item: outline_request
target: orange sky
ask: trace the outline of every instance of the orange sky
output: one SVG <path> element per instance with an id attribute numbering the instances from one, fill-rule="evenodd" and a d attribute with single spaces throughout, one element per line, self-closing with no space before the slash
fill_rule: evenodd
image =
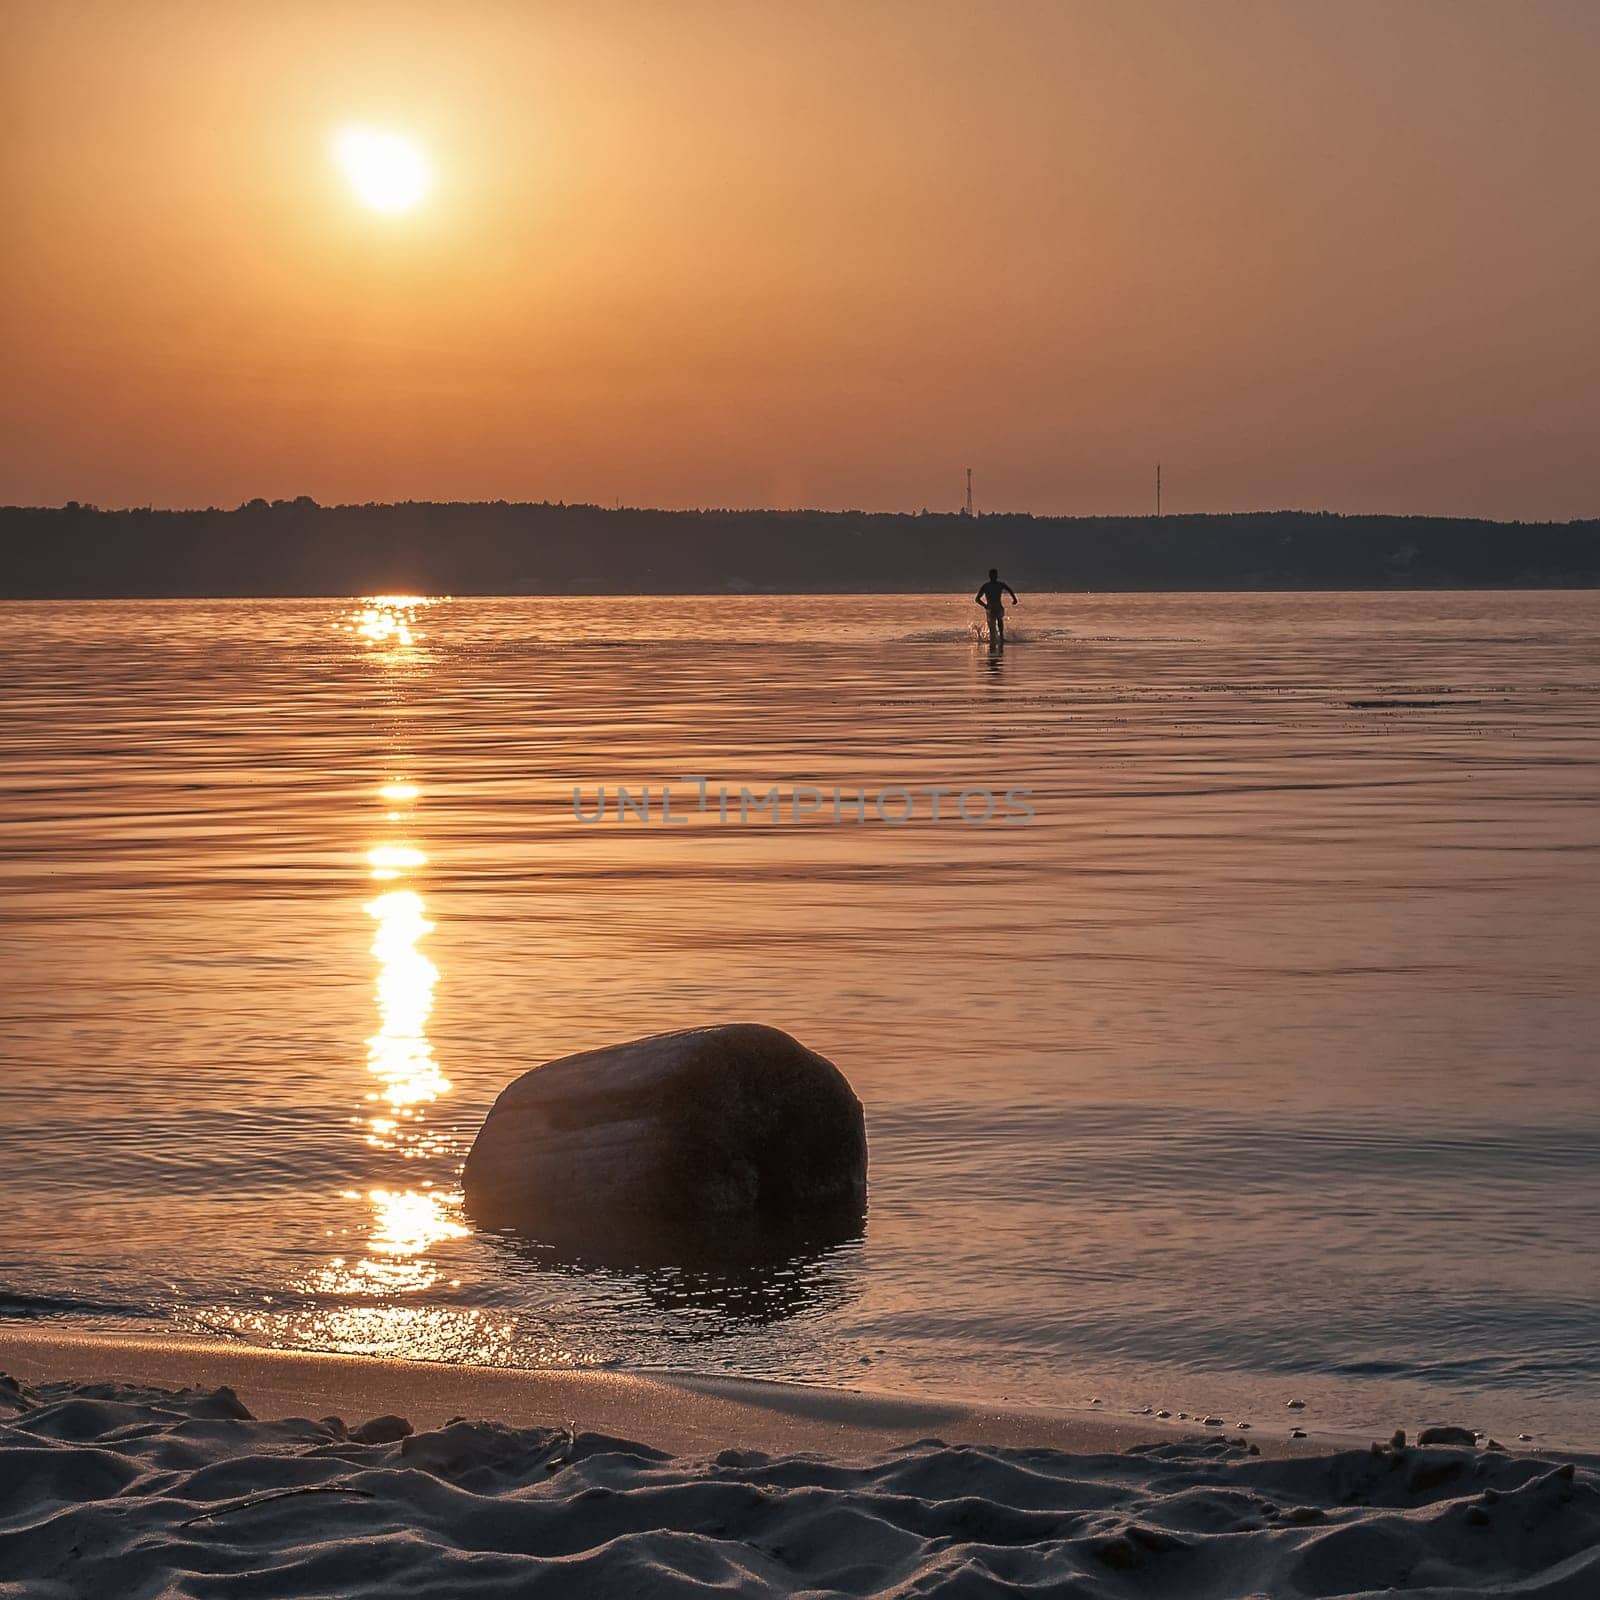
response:
<path id="1" fill-rule="evenodd" d="M 981 508 L 1106 513 L 1146 509 L 1159 455 L 1171 510 L 1298 507 L 1540 517 L 1600 515 L 1600 4 L 1549 0 L 803 0 L 342 3 L 338 0 L 4 0 L 0 502 L 197 505 L 309 493 L 320 500 L 540 498 L 661 505 L 955 506 L 970 462 Z M 331 131 L 354 120 L 411 135 L 435 169 L 431 196 L 400 217 L 361 209 L 328 155 Z"/>

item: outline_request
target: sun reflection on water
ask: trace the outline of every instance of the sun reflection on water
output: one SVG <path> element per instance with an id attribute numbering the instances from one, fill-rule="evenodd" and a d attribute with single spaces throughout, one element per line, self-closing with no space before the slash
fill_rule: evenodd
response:
<path id="1" fill-rule="evenodd" d="M 392 890 L 369 902 L 364 909 L 379 924 L 371 951 L 380 962 L 376 993 L 381 1028 L 368 1039 L 368 1068 L 384 1082 L 382 1097 L 392 1106 L 418 1105 L 437 1099 L 451 1088 L 436 1062 L 425 1028 L 438 975 L 437 966 L 417 949 L 418 941 L 434 928 L 423 915 L 423 899 L 411 890 Z"/>
<path id="2" fill-rule="evenodd" d="M 450 1092 L 452 1086 L 437 1062 L 427 1030 L 440 970 L 418 946 L 436 926 L 428 919 L 422 894 L 408 886 L 383 891 L 362 907 L 376 925 L 371 950 L 377 964 L 375 993 L 379 1027 L 366 1041 L 366 1068 L 381 1084 L 366 1098 L 382 1104 L 383 1110 L 367 1118 L 367 1144 L 411 1160 L 444 1153 L 444 1142 L 426 1126 L 422 1109 Z M 388 1254 L 418 1254 L 441 1239 L 455 1236 L 449 1229 L 398 1229 L 394 1220 L 408 1204 L 415 1214 L 438 1214 L 439 1196 L 373 1190 L 368 1198 L 383 1208 L 372 1232 L 373 1248 Z M 370 879 L 388 884 L 427 864 L 427 854 L 411 843 L 383 842 L 366 852 Z M 379 788 L 384 799 L 404 795 L 408 802 L 420 796 L 420 786 L 397 779 Z M 408 1249 L 396 1242 L 410 1239 Z"/>
<path id="3" fill-rule="evenodd" d="M 427 864 L 426 854 L 410 844 L 383 844 L 372 847 L 367 853 L 372 879 L 380 881 L 392 881 L 401 876 L 404 871 Z"/>
<path id="4" fill-rule="evenodd" d="M 368 596 L 358 609 L 347 614 L 339 626 L 355 633 L 369 643 L 403 647 L 411 647 L 422 635 L 416 624 L 417 612 L 435 602 L 431 597 L 401 594 Z"/>
<path id="5" fill-rule="evenodd" d="M 428 853 L 416 843 L 415 810 L 424 790 L 402 766 L 374 788 L 382 832 L 364 851 L 368 879 L 385 887 L 361 907 L 372 923 L 377 1029 L 366 1040 L 366 1068 L 377 1084 L 365 1097 L 373 1109 L 359 1121 L 369 1149 L 409 1163 L 456 1157 L 450 1141 L 427 1123 L 427 1108 L 452 1091 L 427 1034 L 440 969 L 421 946 L 435 928 L 415 876 L 428 866 Z M 375 1351 L 450 1359 L 482 1359 L 510 1332 L 472 1309 L 404 1304 L 401 1298 L 459 1286 L 438 1262 L 439 1249 L 471 1232 L 460 1219 L 461 1195 L 422 1178 L 413 1187 L 381 1186 L 343 1191 L 340 1199 L 362 1207 L 362 1220 L 346 1231 L 365 1238 L 359 1254 L 335 1256 L 308 1274 L 298 1286 L 308 1294 L 348 1303 L 319 1308 L 303 1331 L 315 1343 L 351 1351 Z M 371 645 L 387 646 L 372 658 L 380 667 L 426 665 L 410 648 L 420 636 L 415 615 L 432 601 L 412 594 L 369 597 L 339 624 Z"/>
<path id="6" fill-rule="evenodd" d="M 337 1192 L 339 1216 L 324 1232 L 347 1247 L 292 1277 L 290 1301 L 230 1312 L 224 1320 L 238 1333 L 348 1353 L 493 1364 L 530 1359 L 523 1331 L 502 1312 L 462 1303 L 462 1278 L 451 1271 L 450 1248 L 469 1235 L 456 1182 L 461 1151 L 452 1134 L 429 1124 L 430 1108 L 453 1091 L 427 1033 L 441 971 L 422 946 L 435 931 L 422 891 L 429 860 L 418 815 L 426 787 L 414 777 L 407 752 L 391 747 L 388 768 L 371 789 L 373 831 L 361 850 L 370 894 L 359 902 L 370 926 L 377 1028 L 365 1039 L 366 1107 L 350 1120 L 365 1149 L 363 1183 Z M 413 595 L 368 596 L 333 625 L 360 640 L 396 702 L 424 687 L 430 660 L 416 619 L 434 599 Z M 551 1364 L 585 1365 L 596 1357 L 552 1340 L 532 1357 Z"/>
<path id="7" fill-rule="evenodd" d="M 305 1287 L 322 1294 L 377 1296 L 420 1292 L 441 1283 L 444 1273 L 425 1253 L 442 1242 L 467 1236 L 470 1230 L 452 1215 L 456 1197 L 427 1191 L 371 1189 L 365 1197 L 374 1211 L 368 1233 L 367 1254 L 355 1262 L 337 1256 L 311 1276 Z"/>

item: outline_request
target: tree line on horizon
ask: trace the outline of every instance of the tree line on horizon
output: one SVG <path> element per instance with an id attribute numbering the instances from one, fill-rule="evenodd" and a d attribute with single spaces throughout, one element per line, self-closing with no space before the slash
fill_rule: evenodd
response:
<path id="1" fill-rule="evenodd" d="M 718 509 L 673 511 L 551 502 L 411 502 L 324 506 L 302 495 L 292 500 L 252 499 L 234 510 L 105 510 L 71 501 L 62 508 L 0 507 L 0 594 L 8 598 L 282 596 L 402 592 L 472 594 L 922 591 L 973 587 L 990 565 L 1019 587 L 1075 591 L 1453 587 L 1600 587 L 1600 519 L 1555 523 L 1293 511 L 1077 517 L 1025 513 L 895 512 Z"/>

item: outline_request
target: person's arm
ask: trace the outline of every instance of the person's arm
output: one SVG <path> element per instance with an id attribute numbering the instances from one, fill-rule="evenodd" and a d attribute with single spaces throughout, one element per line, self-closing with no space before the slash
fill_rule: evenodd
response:
<path id="1" fill-rule="evenodd" d="M 985 605 L 986 601 L 983 591 L 981 587 L 974 597 L 974 603 L 980 605 Z"/>
<path id="2" fill-rule="evenodd" d="M 1008 585 L 1001 585 L 1011 597 L 1011 601 L 1013 605 L 1018 604 L 1018 598 L 1014 590 Z"/>

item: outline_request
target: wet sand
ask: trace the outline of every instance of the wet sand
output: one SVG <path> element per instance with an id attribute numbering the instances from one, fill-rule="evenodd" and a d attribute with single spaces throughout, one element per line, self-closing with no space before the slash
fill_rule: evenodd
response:
<path id="1" fill-rule="evenodd" d="M 1191 1425 L 1043 1407 L 1011 1410 L 838 1388 L 716 1377 L 710 1375 L 490 1368 L 248 1347 L 225 1341 L 147 1338 L 11 1328 L 0 1330 L 0 1370 L 25 1383 L 68 1382 L 207 1389 L 228 1385 L 258 1418 L 337 1415 L 352 1420 L 400 1411 L 418 1428 L 436 1427 L 452 1417 L 489 1417 L 516 1427 L 567 1427 L 636 1439 L 675 1454 L 738 1448 L 770 1452 L 814 1451 L 859 1454 L 931 1436 L 970 1443 L 1079 1452 L 1116 1450 L 1185 1437 Z M 1333 1443 L 1252 1434 L 1249 1440 L 1273 1455 L 1312 1453 Z"/>

